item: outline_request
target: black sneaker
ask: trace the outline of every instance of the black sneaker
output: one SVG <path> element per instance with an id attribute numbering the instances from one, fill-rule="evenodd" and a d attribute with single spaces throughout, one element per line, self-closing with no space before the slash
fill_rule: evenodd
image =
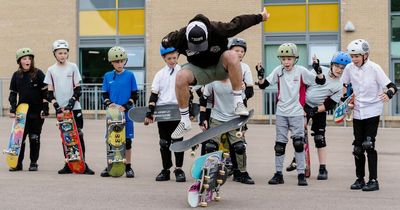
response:
<path id="1" fill-rule="evenodd" d="M 363 178 L 358 178 L 351 186 L 350 188 L 353 190 L 357 190 L 361 189 L 365 186 L 365 182 Z"/>
<path id="2" fill-rule="evenodd" d="M 242 172 L 241 175 L 241 183 L 248 184 L 255 184 L 255 183 L 249 175 L 248 172 Z"/>
<path id="3" fill-rule="evenodd" d="M 29 169 L 27 170 L 32 171 L 37 171 L 38 169 L 38 164 L 36 163 L 30 163 Z"/>
<path id="4" fill-rule="evenodd" d="M 170 180 L 170 170 L 166 169 L 164 169 L 157 175 L 156 180 L 157 181 L 166 181 Z"/>
<path id="5" fill-rule="evenodd" d="M 378 180 L 372 179 L 373 180 L 369 180 L 362 188 L 362 191 L 374 191 L 379 190 L 379 185 Z"/>
<path id="6" fill-rule="evenodd" d="M 276 173 L 275 173 L 273 177 L 268 181 L 268 184 L 274 185 L 278 184 L 282 184 L 284 183 L 283 174 L 278 172 Z"/>
<path id="7" fill-rule="evenodd" d="M 58 171 L 58 174 L 71 174 L 72 172 L 66 163 L 63 168 Z"/>
<path id="8" fill-rule="evenodd" d="M 18 164 L 15 168 L 9 168 L 9 170 L 10 172 L 21 171 L 23 170 L 23 168 L 22 164 Z"/>
<path id="9" fill-rule="evenodd" d="M 175 169 L 174 171 L 176 179 L 176 182 L 186 182 L 186 179 L 185 174 L 183 170 L 179 168 L 180 169 Z"/>
<path id="10" fill-rule="evenodd" d="M 134 178 L 134 172 L 132 168 L 130 167 L 128 168 L 127 166 L 125 173 L 126 173 L 126 177 L 129 178 Z"/>
<path id="11" fill-rule="evenodd" d="M 107 169 L 109 169 L 107 167 L 101 172 L 100 176 L 103 177 L 109 177 L 110 176 Z"/>
<path id="12" fill-rule="evenodd" d="M 96 173 L 94 171 L 90 169 L 86 163 L 85 164 L 85 169 L 84 174 L 90 175 L 94 175 Z"/>
<path id="13" fill-rule="evenodd" d="M 325 169 L 320 169 L 319 172 L 317 179 L 318 180 L 327 180 L 328 178 L 328 171 Z"/>
<path id="14" fill-rule="evenodd" d="M 233 181 L 237 182 L 241 182 L 241 177 L 242 179 L 241 175 L 242 175 L 240 171 L 241 170 L 235 169 L 233 171 Z"/>
<path id="15" fill-rule="evenodd" d="M 308 186 L 308 184 L 305 177 L 305 174 L 301 173 L 302 174 L 298 174 L 298 185 L 301 186 Z"/>
<path id="16" fill-rule="evenodd" d="M 286 171 L 289 172 L 297 169 L 297 165 L 295 161 L 295 158 L 294 158 L 290 165 L 286 168 Z"/>

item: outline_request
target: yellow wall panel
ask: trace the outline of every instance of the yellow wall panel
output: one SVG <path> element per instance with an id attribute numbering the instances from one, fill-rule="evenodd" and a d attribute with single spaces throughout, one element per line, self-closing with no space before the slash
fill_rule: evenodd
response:
<path id="1" fill-rule="evenodd" d="M 339 8 L 338 4 L 318 4 L 316 5 L 309 5 L 309 31 L 312 32 L 333 31 L 338 31 L 339 27 Z"/>
<path id="2" fill-rule="evenodd" d="M 112 35 L 116 35 L 116 12 L 113 10 L 102 10 L 100 11 L 80 11 L 79 16 L 80 14 L 80 22 L 79 27 L 81 37 L 82 36 L 97 36 Z"/>
<path id="3" fill-rule="evenodd" d="M 144 11 L 143 9 L 140 9 L 136 10 L 119 10 L 119 35 L 144 35 L 145 30 L 144 23 L 145 25 L 144 16 Z"/>
<path id="4" fill-rule="evenodd" d="M 270 14 L 270 18 L 264 24 L 264 32 L 306 32 L 306 5 L 272 5 L 267 7 L 267 9 Z"/>

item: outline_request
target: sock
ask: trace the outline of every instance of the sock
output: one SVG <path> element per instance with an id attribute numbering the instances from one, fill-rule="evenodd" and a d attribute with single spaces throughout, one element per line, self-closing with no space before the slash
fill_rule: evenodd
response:
<path id="1" fill-rule="evenodd" d="M 180 108 L 179 108 L 181 115 L 181 123 L 182 121 L 185 125 L 185 128 L 188 128 L 190 124 L 189 111 L 189 107 L 187 107 L 182 109 Z"/>
<path id="2" fill-rule="evenodd" d="M 237 105 L 237 103 L 241 102 L 242 104 L 243 102 L 242 95 L 242 91 L 240 90 L 237 91 L 233 90 L 233 93 L 232 91 L 234 98 L 234 104 Z"/>

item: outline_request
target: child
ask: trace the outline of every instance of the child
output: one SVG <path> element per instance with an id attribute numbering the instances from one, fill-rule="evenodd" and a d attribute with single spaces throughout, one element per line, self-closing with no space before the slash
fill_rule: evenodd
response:
<path id="1" fill-rule="evenodd" d="M 152 123 L 155 121 L 153 115 L 156 106 L 165 105 L 178 104 L 175 92 L 175 81 L 177 72 L 182 68 L 177 63 L 179 55 L 174 47 L 166 48 L 160 45 L 160 53 L 163 59 L 166 64 L 155 76 L 152 83 L 151 94 L 149 101 L 149 112 L 146 113 L 145 124 Z M 157 123 L 159 134 L 159 142 L 163 168 L 156 178 L 156 181 L 165 181 L 170 180 L 170 169 L 173 165 L 172 161 L 171 152 L 169 149 L 170 144 L 177 141 L 182 141 L 184 138 L 176 139 L 172 139 L 171 135 L 175 128 L 176 128 L 180 121 L 158 122 Z M 175 165 L 176 167 L 174 171 L 176 179 L 176 182 L 186 182 L 185 174 L 182 168 L 184 157 L 184 152 L 175 152 Z"/>
<path id="2" fill-rule="evenodd" d="M 126 136 L 126 145 L 125 143 L 126 150 L 125 154 L 126 158 L 126 165 L 125 172 L 127 178 L 134 178 L 134 172 L 131 166 L 132 146 L 132 140 L 134 137 L 133 123 L 128 116 L 128 111 L 136 102 L 138 98 L 138 90 L 136 81 L 135 77 L 133 73 L 124 69 L 127 62 L 127 53 L 123 48 L 118 46 L 113 46 L 108 52 L 108 59 L 111 63 L 114 69 L 114 70 L 105 73 L 103 83 L 102 89 L 103 93 L 102 93 L 105 106 L 118 106 L 120 111 L 125 113 L 125 118 L 126 122 L 125 126 Z M 109 175 L 106 167 L 101 173 L 101 177 L 108 177 Z"/>
<path id="3" fill-rule="evenodd" d="M 42 128 L 44 121 L 44 117 L 49 115 L 49 109 L 47 101 L 45 99 L 47 89 L 47 85 L 43 81 L 45 76 L 41 69 L 35 68 L 34 54 L 31 48 L 22 48 L 16 51 L 16 60 L 19 66 L 18 70 L 13 75 L 11 79 L 9 101 L 11 106 L 10 111 L 10 118 L 15 118 L 17 106 L 22 103 L 27 103 L 29 106 L 22 143 L 17 166 L 16 168 L 10 168 L 9 171 L 19 171 L 23 169 L 23 163 L 25 148 L 25 140 L 28 134 L 29 136 L 30 150 L 30 158 L 31 162 L 29 167 L 29 171 L 38 171 L 38 166 L 37 161 L 39 157 L 40 145 L 40 137 Z M 17 96 L 19 97 L 17 101 Z"/>
<path id="4" fill-rule="evenodd" d="M 281 61 L 281 65 L 277 66 L 268 77 L 264 80 L 264 73 L 261 68 L 257 68 L 259 82 L 258 83 L 260 88 L 263 89 L 270 85 L 278 83 L 278 98 L 276 114 L 276 129 L 275 160 L 276 172 L 273 177 L 268 183 L 271 184 L 284 184 L 282 172 L 286 145 L 289 142 L 287 136 L 290 129 L 292 135 L 293 143 L 297 165 L 298 177 L 298 185 L 303 186 L 309 185 L 305 178 L 304 128 L 304 115 L 303 106 L 305 102 L 305 85 L 310 85 L 315 83 L 322 85 L 326 82 L 319 65 L 314 68 L 317 74 L 317 76 L 302 66 L 295 65 L 299 57 L 296 44 L 291 43 L 283 43 L 278 49 L 278 57 Z"/>
<path id="5" fill-rule="evenodd" d="M 57 115 L 62 113 L 71 111 L 73 112 L 75 121 L 78 129 L 80 142 L 82 147 L 83 157 L 85 157 L 85 146 L 82 129 L 83 129 L 83 118 L 79 98 L 81 95 L 81 86 L 80 88 L 81 77 L 77 65 L 68 61 L 69 51 L 69 44 L 64 40 L 56 40 L 53 44 L 53 54 L 57 62 L 53 65 L 49 67 L 44 80 L 44 83 L 48 84 L 48 92 L 47 97 L 48 101 L 52 103 Z M 72 173 L 66 162 L 64 166 L 57 174 L 67 174 Z M 93 175 L 96 173 L 90 169 L 86 163 L 84 174 Z"/>
<path id="6" fill-rule="evenodd" d="M 372 191 L 379 190 L 379 184 L 377 178 L 377 152 L 375 148 L 376 137 L 379 124 L 379 119 L 383 109 L 384 102 L 388 102 L 397 92 L 396 85 L 391 82 L 379 65 L 369 60 L 369 45 L 367 41 L 362 39 L 358 39 L 350 42 L 347 48 L 353 62 L 345 67 L 341 82 L 345 85 L 352 84 L 353 92 L 355 97 L 353 117 L 353 130 L 354 136 L 353 147 L 353 154 L 355 158 L 356 174 L 357 178 L 350 188 L 354 190 L 362 189 L 364 191 Z M 365 152 L 367 153 L 369 174 L 369 180 L 366 184 L 364 180 L 365 172 Z"/>

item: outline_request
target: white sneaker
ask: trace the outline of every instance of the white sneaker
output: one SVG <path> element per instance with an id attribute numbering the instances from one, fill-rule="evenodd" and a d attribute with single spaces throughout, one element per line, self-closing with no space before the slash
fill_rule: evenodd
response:
<path id="1" fill-rule="evenodd" d="M 249 112 L 243 103 L 244 102 L 238 102 L 236 107 L 235 109 L 235 113 L 236 115 L 247 116 L 249 115 Z"/>
<path id="2" fill-rule="evenodd" d="M 182 138 L 185 134 L 191 130 L 191 123 L 186 129 L 185 126 L 184 122 L 181 121 L 178 125 L 174 132 L 172 133 L 171 138 L 174 139 L 178 139 Z"/>

